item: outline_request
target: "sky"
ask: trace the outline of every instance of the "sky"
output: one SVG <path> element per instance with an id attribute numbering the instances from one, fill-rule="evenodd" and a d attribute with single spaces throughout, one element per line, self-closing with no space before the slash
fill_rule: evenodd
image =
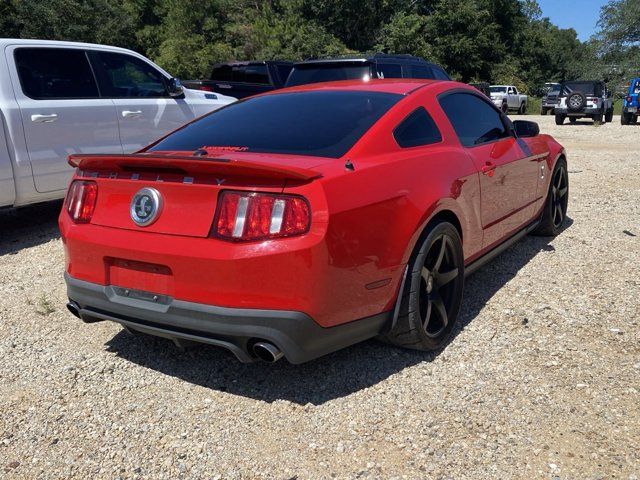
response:
<path id="1" fill-rule="evenodd" d="M 562 28 L 574 28 L 578 33 L 579 40 L 586 41 L 597 31 L 597 22 L 599 18 L 600 8 L 607 3 L 607 0 L 537 0 L 540 6 L 544 17 L 549 17 L 552 23 Z"/>

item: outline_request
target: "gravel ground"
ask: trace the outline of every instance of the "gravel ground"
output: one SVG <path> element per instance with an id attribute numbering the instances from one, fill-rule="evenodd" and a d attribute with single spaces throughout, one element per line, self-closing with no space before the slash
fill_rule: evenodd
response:
<path id="1" fill-rule="evenodd" d="M 0 478 L 277 478 L 432 478 L 612 479 L 637 480 L 640 476 L 640 174 L 639 127 L 621 127 L 617 117 L 612 124 L 594 128 L 590 122 L 556 128 L 551 117 L 538 117 L 543 132 L 554 134 L 568 149 L 571 190 L 569 227 L 556 239 L 528 237 L 467 280 L 460 328 L 447 348 L 436 356 L 400 350 L 371 341 L 298 367 L 286 363 L 242 365 L 224 351 L 205 346 L 180 353 L 168 340 L 130 336 L 112 323 L 84 325 L 66 312 L 62 247 L 55 223 L 59 203 L 0 214 Z"/>

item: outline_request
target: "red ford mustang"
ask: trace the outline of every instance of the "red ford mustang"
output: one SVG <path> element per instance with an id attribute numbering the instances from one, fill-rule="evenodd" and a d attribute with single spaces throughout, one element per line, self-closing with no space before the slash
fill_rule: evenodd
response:
<path id="1" fill-rule="evenodd" d="M 552 137 L 539 134 L 537 124 L 521 121 L 512 122 L 471 86 L 445 81 L 378 80 L 317 84 L 278 91 L 235 103 L 182 127 L 135 155 L 72 155 L 70 162 L 77 170 L 59 219 L 66 255 L 66 274 L 70 311 L 86 322 L 109 320 L 122 324 L 127 330 L 167 337 L 180 345 L 192 341 L 225 347 L 242 361 L 286 359 L 298 364 L 375 336 L 404 347 L 429 351 L 441 347 L 454 327 L 462 299 L 464 276 L 528 232 L 557 235 L 565 221 L 568 196 L 568 175 L 564 150 Z"/>

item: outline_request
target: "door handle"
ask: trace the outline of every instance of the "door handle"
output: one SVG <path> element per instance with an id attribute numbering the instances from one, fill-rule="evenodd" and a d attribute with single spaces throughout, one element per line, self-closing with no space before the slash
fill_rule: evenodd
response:
<path id="1" fill-rule="evenodd" d="M 141 116 L 142 115 L 142 111 L 139 110 L 135 111 L 124 110 L 123 112 L 122 110 L 122 116 L 125 118 L 136 118 Z"/>
<path id="2" fill-rule="evenodd" d="M 486 162 L 484 166 L 481 169 L 482 173 L 491 177 L 495 174 L 496 165 L 491 162 Z"/>
<path id="3" fill-rule="evenodd" d="M 31 117 L 32 122 L 37 123 L 49 123 L 53 122 L 57 120 L 58 116 L 57 114 L 32 114 Z"/>

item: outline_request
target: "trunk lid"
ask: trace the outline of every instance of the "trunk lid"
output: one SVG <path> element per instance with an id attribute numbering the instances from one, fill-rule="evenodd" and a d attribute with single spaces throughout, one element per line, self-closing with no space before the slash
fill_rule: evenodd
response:
<path id="1" fill-rule="evenodd" d="M 221 190 L 251 190 L 276 193 L 281 192 L 286 185 L 308 183 L 321 176 L 321 172 L 313 168 L 336 160 L 323 158 L 287 155 L 274 155 L 234 152 L 195 157 L 189 152 L 155 152 L 151 154 L 109 155 L 72 155 L 69 159 L 69 164 L 78 169 L 77 177 L 94 180 L 98 183 L 98 193 L 96 207 L 91 221 L 94 225 L 172 235 L 199 237 L 208 237 L 215 215 L 218 197 Z M 155 190 L 161 201 L 152 200 L 145 202 L 159 207 L 156 219 L 145 226 L 141 226 L 134 221 L 131 211 L 133 198 L 144 188 Z M 138 203 L 138 208 L 145 208 Z"/>

